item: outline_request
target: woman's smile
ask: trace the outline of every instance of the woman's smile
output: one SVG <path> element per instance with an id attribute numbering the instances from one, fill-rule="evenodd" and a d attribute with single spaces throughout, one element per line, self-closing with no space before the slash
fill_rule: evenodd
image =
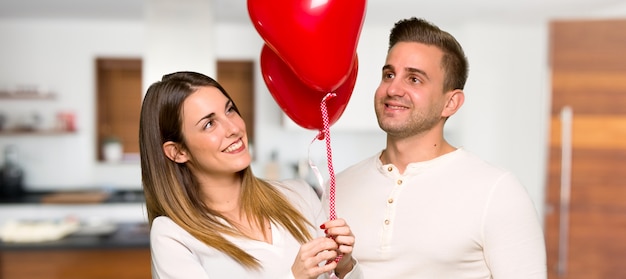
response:
<path id="1" fill-rule="evenodd" d="M 223 152 L 230 153 L 237 153 L 243 151 L 245 148 L 245 146 L 241 138 L 238 139 L 238 140 L 230 145 L 225 149 L 224 148 Z"/>

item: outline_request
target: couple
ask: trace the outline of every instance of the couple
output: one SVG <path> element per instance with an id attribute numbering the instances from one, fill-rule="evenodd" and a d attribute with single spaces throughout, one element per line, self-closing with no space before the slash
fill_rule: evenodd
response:
<path id="1" fill-rule="evenodd" d="M 151 229 L 152 278 L 522 278 L 546 278 L 545 248 L 543 234 L 532 203 L 524 189 L 511 173 L 489 165 L 463 149 L 451 146 L 443 137 L 443 125 L 463 104 L 468 64 L 461 46 L 451 35 L 423 19 L 411 18 L 398 21 L 391 30 L 387 57 L 382 69 L 381 82 L 373 97 L 379 125 L 387 134 L 387 145 L 384 150 L 338 174 L 336 182 L 337 220 L 326 220 L 327 196 L 320 201 L 309 185 L 299 181 L 266 181 L 255 177 L 251 171 L 245 124 L 231 98 L 215 80 L 199 73 L 181 72 L 169 74 L 150 86 L 143 101 L 140 124 L 140 144 L 142 179 Z"/>

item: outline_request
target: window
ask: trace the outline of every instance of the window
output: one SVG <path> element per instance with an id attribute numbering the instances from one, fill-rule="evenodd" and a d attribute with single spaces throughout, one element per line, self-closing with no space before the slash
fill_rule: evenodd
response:
<path id="1" fill-rule="evenodd" d="M 104 161 L 103 149 L 101 148 L 106 141 L 117 140 L 121 143 L 123 152 L 123 160 L 137 160 L 139 152 L 138 135 L 139 119 L 142 97 L 142 63 L 141 59 L 98 58 L 96 61 L 97 71 L 97 115 L 96 119 L 97 123 L 97 155 L 98 161 Z"/>

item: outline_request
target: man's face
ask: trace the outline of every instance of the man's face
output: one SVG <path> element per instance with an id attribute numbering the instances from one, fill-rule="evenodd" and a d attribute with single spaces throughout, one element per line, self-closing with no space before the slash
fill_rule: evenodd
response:
<path id="1" fill-rule="evenodd" d="M 379 126 L 390 135 L 396 137 L 406 137 L 427 132 L 443 120 L 442 111 L 446 102 L 446 96 L 443 91 L 444 73 L 441 63 L 443 52 L 436 47 L 414 42 L 399 42 L 391 48 L 387 56 L 386 62 L 382 70 L 382 79 L 375 93 L 375 109 L 378 120 Z"/>

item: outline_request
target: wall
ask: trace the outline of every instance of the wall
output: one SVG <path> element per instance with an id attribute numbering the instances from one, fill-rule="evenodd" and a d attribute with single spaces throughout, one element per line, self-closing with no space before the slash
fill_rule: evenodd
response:
<path id="1" fill-rule="evenodd" d="M 0 87 L 12 87 L 24 85 L 38 85 L 48 88 L 57 94 L 57 99 L 52 101 L 0 101 L 1 112 L 28 113 L 34 110 L 39 111 L 47 124 L 51 125 L 57 111 L 64 110 L 73 111 L 76 115 L 78 130 L 76 134 L 63 135 L 33 136 L 0 136 L 0 151 L 8 144 L 16 144 L 20 152 L 20 160 L 26 171 L 26 184 L 33 189 L 73 188 L 98 186 L 137 187 L 140 183 L 138 166 L 97 165 L 95 155 L 95 58 L 100 56 L 117 57 L 141 57 L 143 45 L 143 26 L 141 22 L 80 21 L 8 20 L 0 22 L 0 37 L 3 41 L 0 45 Z"/>
<path id="2" fill-rule="evenodd" d="M 140 188 L 140 170 L 138 164 L 111 165 L 95 163 L 94 112 L 94 60 L 96 56 L 141 57 L 144 50 L 144 27 L 141 22 L 63 21 L 0 21 L 0 62 L 0 87 L 30 84 L 44 85 L 58 93 L 58 100 L 49 103 L 36 105 L 19 101 L 0 101 L 0 111 L 28 111 L 36 107 L 50 119 L 57 110 L 73 110 L 77 115 L 79 132 L 74 135 L 37 137 L 25 136 L 0 137 L 0 151 L 8 144 L 18 145 L 27 175 L 26 182 L 31 189 L 44 189 L 92 187 Z M 530 20 L 526 22 L 488 21 L 477 20 L 463 23 L 437 23 L 457 37 L 465 48 L 471 64 L 470 77 L 466 89 L 466 103 L 459 113 L 450 120 L 446 131 L 452 143 L 476 153 L 494 163 L 513 170 L 527 188 L 539 210 L 543 213 L 547 128 L 547 112 L 549 105 L 549 66 L 547 62 L 547 21 Z M 375 25 L 366 21 L 358 48 L 360 68 L 355 91 L 344 115 L 331 130 L 334 168 L 336 172 L 359 160 L 377 153 L 384 145 L 384 134 L 376 128 L 372 108 L 372 95 L 378 82 L 386 47 L 386 37 L 391 24 Z M 287 166 L 310 156 L 325 172 L 324 142 L 312 142 L 317 132 L 283 125 L 284 117 L 265 87 L 259 70 L 256 78 L 256 122 L 255 171 L 260 174 L 272 151 L 277 150 L 285 171 L 282 176 L 292 176 Z M 263 43 L 251 25 L 217 25 L 215 29 L 215 49 L 217 59 L 252 59 L 258 63 L 259 52 Z M 595 12 L 599 16 L 625 16 L 626 8 Z"/>

